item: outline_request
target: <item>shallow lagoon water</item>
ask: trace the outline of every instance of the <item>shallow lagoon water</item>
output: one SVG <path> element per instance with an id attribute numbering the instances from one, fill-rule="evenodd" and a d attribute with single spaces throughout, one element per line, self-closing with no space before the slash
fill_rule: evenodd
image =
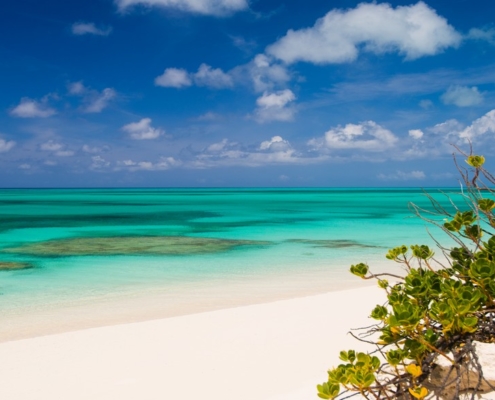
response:
<path id="1" fill-rule="evenodd" d="M 384 256 L 388 248 L 404 244 L 432 244 L 423 221 L 411 214 L 407 203 L 412 202 L 426 209 L 431 208 L 428 200 L 419 189 L 112 189 L 29 190 L 0 190 L 0 262 L 25 263 L 33 268 L 0 271 L 0 314 L 4 318 L 39 312 L 72 304 L 97 304 L 104 300 L 170 293 L 165 300 L 171 308 L 179 293 L 207 293 L 208 298 L 198 296 L 194 301 L 206 303 L 216 296 L 225 302 L 218 306 L 230 306 L 228 297 L 244 291 L 244 296 L 253 301 L 315 293 L 343 288 L 355 279 L 346 272 L 350 264 L 364 261 L 377 266 L 387 265 Z M 144 251 L 153 244 L 166 241 L 169 251 Z M 435 189 L 430 189 L 437 199 L 448 207 L 447 198 Z M 121 245 L 128 251 L 108 251 L 109 247 Z M 177 239 L 183 245 L 176 251 L 172 241 Z M 271 285 L 262 290 L 264 281 L 272 281 Z M 236 290 L 222 290 L 235 284 Z M 442 232 L 431 230 L 443 239 Z"/>

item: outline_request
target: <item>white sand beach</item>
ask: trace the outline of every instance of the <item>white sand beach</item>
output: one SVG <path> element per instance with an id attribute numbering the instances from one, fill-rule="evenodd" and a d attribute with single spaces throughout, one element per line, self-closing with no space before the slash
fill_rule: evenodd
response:
<path id="1" fill-rule="evenodd" d="M 60 399 L 81 400 L 135 399 L 144 400 L 158 399 L 189 400 L 197 398 L 203 400 L 308 400 L 317 398 L 315 386 L 325 380 L 327 369 L 337 364 L 339 350 L 364 347 L 347 333 L 349 329 L 369 325 L 368 315 L 373 306 L 384 301 L 384 292 L 373 286 L 318 295 L 149 321 L 101 327 L 0 343 L 0 398 L 12 400 L 56 400 Z"/>

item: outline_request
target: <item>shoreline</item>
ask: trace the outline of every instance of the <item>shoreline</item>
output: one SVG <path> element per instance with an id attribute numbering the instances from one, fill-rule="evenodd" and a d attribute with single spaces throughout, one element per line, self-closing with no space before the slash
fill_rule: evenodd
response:
<path id="1" fill-rule="evenodd" d="M 189 315 L 300 298 L 351 289 L 374 286 L 374 281 L 364 281 L 352 275 L 346 270 L 337 270 L 327 269 L 310 273 L 275 274 L 268 276 L 224 280 L 220 279 L 202 282 L 194 282 L 166 288 L 159 287 L 107 296 L 97 296 L 87 299 L 77 299 L 71 302 L 48 304 L 33 304 L 31 308 L 20 310 L 2 310 L 0 329 L 0 343 L 86 329 L 129 323 L 141 322 Z"/>
<path id="2" fill-rule="evenodd" d="M 0 396 L 14 400 L 68 398 L 75 400 L 118 398 L 122 400 L 168 398 L 176 400 L 188 400 L 196 396 L 206 400 L 248 399 L 267 400 L 299 400 L 316 397 L 315 385 L 325 380 L 326 370 L 337 364 L 339 351 L 350 348 L 361 349 L 363 345 L 346 333 L 352 328 L 369 325 L 368 316 L 373 306 L 384 301 L 386 294 L 375 286 L 332 292 L 323 294 L 149 321 L 102 327 L 0 343 Z"/>

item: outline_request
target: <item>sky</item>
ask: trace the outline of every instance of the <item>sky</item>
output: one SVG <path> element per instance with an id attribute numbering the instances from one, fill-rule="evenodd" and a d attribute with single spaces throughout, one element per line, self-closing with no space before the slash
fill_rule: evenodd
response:
<path id="1" fill-rule="evenodd" d="M 0 187 L 415 187 L 458 185 L 458 175 L 452 160 L 453 145 L 485 155 L 489 167 L 495 164 L 495 2 L 480 0 L 447 0 L 372 2 L 345 0 L 50 0 L 20 0 L 3 3 L 0 18 Z"/>

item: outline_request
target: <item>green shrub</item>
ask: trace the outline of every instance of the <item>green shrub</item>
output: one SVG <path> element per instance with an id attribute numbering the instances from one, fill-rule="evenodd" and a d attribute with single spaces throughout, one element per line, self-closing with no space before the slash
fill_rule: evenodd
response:
<path id="1" fill-rule="evenodd" d="M 372 354 L 358 353 L 353 350 L 340 352 L 340 358 L 343 363 L 328 371 L 328 380 L 317 387 L 319 398 L 332 399 L 357 393 L 369 399 L 420 399 L 437 396 L 445 387 L 433 387 L 429 379 L 439 357 L 444 357 L 452 364 L 453 380 L 461 380 L 460 366 L 469 362 L 471 368 L 481 369 L 476 356 L 473 341 L 489 343 L 495 342 L 495 237 L 493 231 L 495 227 L 495 202 L 493 189 L 487 185 L 495 185 L 495 179 L 483 166 L 486 159 L 482 156 L 464 154 L 471 169 L 458 168 L 467 187 L 463 196 L 468 209 L 463 211 L 454 205 L 456 212 L 452 215 L 431 198 L 434 208 L 445 221 L 442 225 L 437 219 L 423 218 L 423 210 L 412 204 L 417 215 L 438 226 L 458 244 L 450 249 L 440 248 L 447 258 L 447 264 L 436 260 L 434 251 L 425 245 L 400 246 L 389 250 L 385 257 L 402 265 L 406 271 L 405 277 L 393 274 L 372 274 L 367 264 L 361 263 L 350 266 L 351 273 L 363 279 L 377 279 L 379 287 L 387 292 L 387 301 L 386 305 L 377 305 L 371 312 L 371 316 L 378 324 L 364 332 L 369 336 L 374 334 L 376 350 Z M 481 379 L 474 383 L 471 392 L 475 393 L 481 385 Z M 390 275 L 396 282 L 391 284 L 381 277 Z M 459 384 L 457 390 L 454 398 L 459 398 Z"/>

